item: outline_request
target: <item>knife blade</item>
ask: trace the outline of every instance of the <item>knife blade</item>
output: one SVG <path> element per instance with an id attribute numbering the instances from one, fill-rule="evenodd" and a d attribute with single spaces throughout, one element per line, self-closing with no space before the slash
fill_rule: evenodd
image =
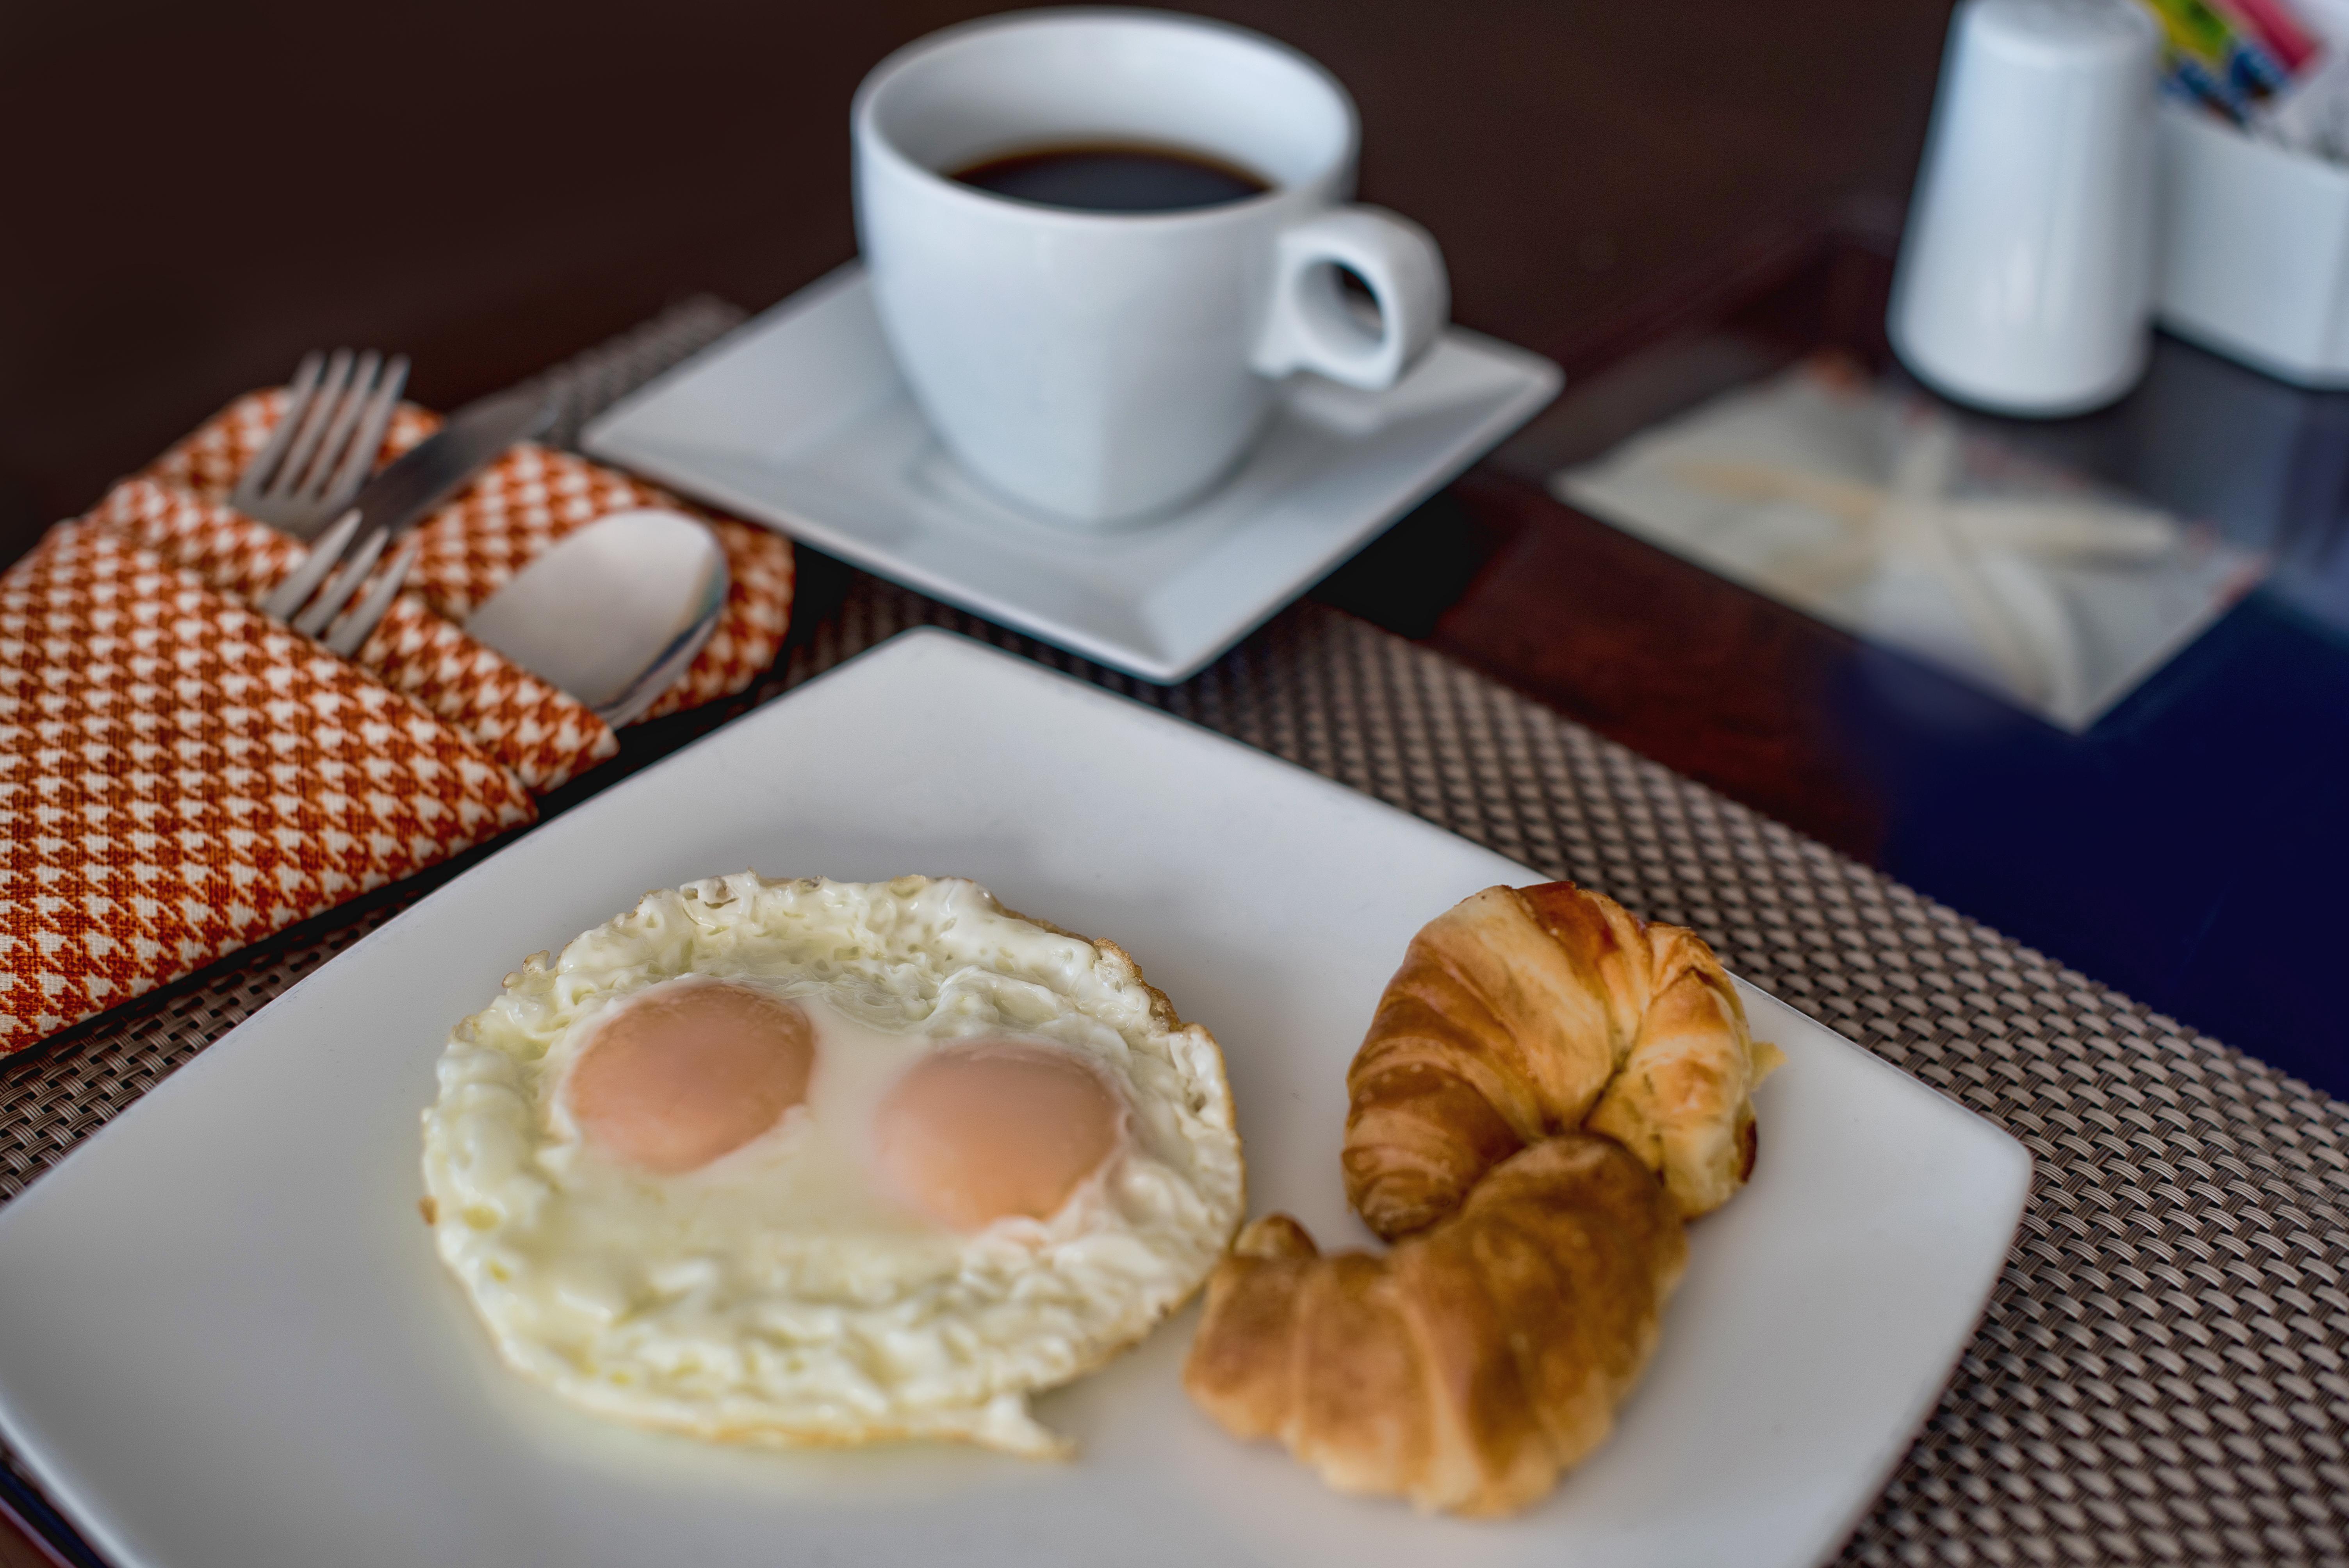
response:
<path id="1" fill-rule="evenodd" d="M 544 430 L 555 414 L 554 401 L 541 391 L 524 389 L 481 398 L 450 414 L 440 430 L 405 453 L 367 482 L 347 511 L 313 545 L 309 558 L 295 567 L 260 605 L 264 613 L 280 621 L 291 620 L 340 562 L 356 562 L 370 568 L 388 544 L 414 527 L 517 441 Z"/>
<path id="2" fill-rule="evenodd" d="M 453 412 L 440 429 L 372 478 L 353 500 L 362 519 L 350 549 L 363 547 L 371 534 L 382 531 L 389 543 L 420 521 L 515 443 L 543 432 L 554 419 L 554 402 L 542 391 L 526 388 L 481 398 Z"/>

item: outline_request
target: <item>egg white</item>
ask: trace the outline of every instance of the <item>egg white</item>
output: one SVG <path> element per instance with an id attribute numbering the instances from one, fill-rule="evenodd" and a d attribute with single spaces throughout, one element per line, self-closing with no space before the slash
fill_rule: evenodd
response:
<path id="1" fill-rule="evenodd" d="M 1062 1454 L 1068 1445 L 1030 1416 L 1027 1395 L 1080 1376 L 1134 1342 L 1199 1286 L 1244 1211 L 1241 1154 L 1221 1054 L 1205 1028 L 1183 1023 L 1123 951 L 1011 915 L 972 882 L 914 877 L 876 884 L 770 881 L 747 872 L 647 895 L 637 907 L 508 976 L 503 995 L 457 1026 L 439 1064 L 439 1099 L 424 1114 L 424 1172 L 436 1244 L 512 1368 L 597 1413 L 715 1439 L 789 1444 L 951 1438 L 1026 1454 Z M 905 1067 L 954 1040 L 1008 1037 L 1081 1053 L 1118 1088 L 1130 1111 L 1126 1147 L 1048 1222 L 1010 1217 L 969 1235 L 926 1224 L 875 1186 L 867 1141 L 873 1111 Z M 807 1010 L 818 1047 L 808 1099 L 768 1132 L 693 1172 L 659 1177 L 619 1164 L 583 1141 L 560 1093 L 565 1075 L 602 1019 L 648 987 L 712 979 L 770 987 Z"/>

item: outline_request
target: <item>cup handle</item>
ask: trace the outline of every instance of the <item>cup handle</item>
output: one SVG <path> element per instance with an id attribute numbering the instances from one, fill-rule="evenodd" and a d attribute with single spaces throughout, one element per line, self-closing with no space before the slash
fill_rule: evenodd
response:
<path id="1" fill-rule="evenodd" d="M 1279 233 L 1268 318 L 1250 364 L 1257 373 L 1276 378 L 1304 368 L 1355 387 L 1374 391 L 1392 386 L 1433 344 L 1446 323 L 1449 301 L 1448 279 L 1439 248 L 1426 229 L 1388 210 L 1356 205 L 1323 212 Z M 1348 305 L 1335 274 L 1341 265 L 1366 283 L 1378 306 L 1380 319 L 1375 331 Z"/>

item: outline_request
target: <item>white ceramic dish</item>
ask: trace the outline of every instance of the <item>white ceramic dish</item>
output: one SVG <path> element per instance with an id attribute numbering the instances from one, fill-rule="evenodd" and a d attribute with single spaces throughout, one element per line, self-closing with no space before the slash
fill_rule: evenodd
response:
<path id="1" fill-rule="evenodd" d="M 1040 1402 L 1040 1415 L 1082 1444 L 1067 1465 L 928 1447 L 797 1454 L 730 1449 L 596 1422 L 502 1370 L 419 1222 L 419 1117 L 448 1026 L 496 993 L 502 971 L 626 906 L 645 889 L 741 866 L 869 880 L 913 870 L 977 875 L 1014 907 L 1117 940 L 1226 1049 L 1249 1156 L 1253 1212 L 1286 1208 L 1332 1243 L 1361 1240 L 1338 1180 L 1345 1065 L 1412 931 L 1464 893 L 1533 873 L 1425 823 L 1266 756 L 1007 655 L 936 632 L 909 634 L 566 813 L 460 878 L 320 970 L 139 1102 L 0 1213 L 0 1431 L 121 1568 L 523 1563 L 1199 1563 L 1797 1565 L 1828 1555 L 1871 1498 L 1934 1400 L 2002 1269 L 2030 1179 L 2025 1151 L 1988 1124 L 1757 991 L 1745 993 L 1756 1025 L 1790 1059 L 1761 1093 L 1762 1157 L 1751 1189 L 1693 1231 L 1691 1265 L 1654 1363 L 1609 1446 L 1526 1517 L 1473 1524 L 1332 1494 L 1275 1448 L 1235 1444 L 1187 1405 L 1177 1379 L 1195 1307 L 1105 1370 Z"/>
<path id="2" fill-rule="evenodd" d="M 853 263 L 818 282 L 598 418 L 582 437 L 586 450 L 923 591 L 1112 666 L 1163 683 L 1186 678 L 1513 430 L 1557 395 L 1563 375 L 1548 359 L 1473 333 L 1452 328 L 1405 380 L 1385 392 L 1361 392 L 1302 374 L 1284 384 L 1273 423 L 1230 478 L 1205 500 L 1170 517 L 1114 531 L 1089 531 L 1034 519 L 978 487 L 936 441 L 885 345 L 863 268 Z"/>

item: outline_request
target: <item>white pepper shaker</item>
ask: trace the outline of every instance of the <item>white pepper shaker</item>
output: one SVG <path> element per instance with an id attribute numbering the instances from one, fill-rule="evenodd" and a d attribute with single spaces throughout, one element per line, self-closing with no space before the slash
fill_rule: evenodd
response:
<path id="1" fill-rule="evenodd" d="M 2159 34 L 2152 19 L 2130 0 L 1963 0 L 1954 15 L 1926 150 L 1896 273 L 1889 325 L 1895 352 L 1924 381 L 1956 400 L 2003 414 L 2054 418 L 2086 411 L 2120 397 L 2141 376 L 2149 346 L 2154 253 L 2154 156 Z"/>

